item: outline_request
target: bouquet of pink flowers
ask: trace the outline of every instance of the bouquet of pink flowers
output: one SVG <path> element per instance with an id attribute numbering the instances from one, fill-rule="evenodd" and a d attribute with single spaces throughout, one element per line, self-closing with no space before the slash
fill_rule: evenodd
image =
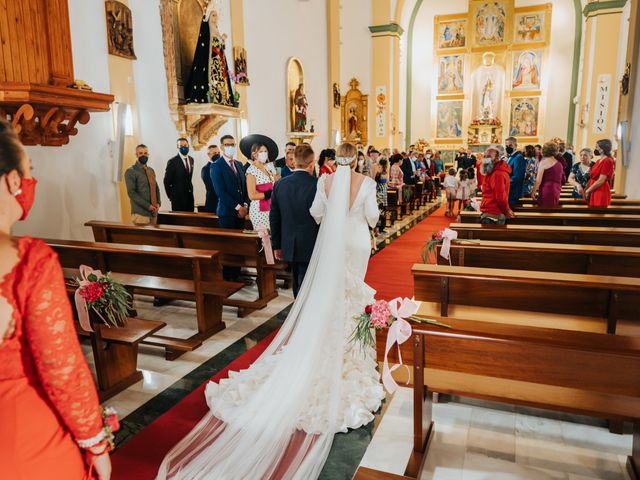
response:
<path id="1" fill-rule="evenodd" d="M 433 233 L 431 239 L 427 243 L 424 248 L 422 252 L 422 257 L 423 263 L 429 263 L 430 258 L 436 258 L 436 246 L 442 244 L 444 240 L 444 230 L 442 230 Z"/>

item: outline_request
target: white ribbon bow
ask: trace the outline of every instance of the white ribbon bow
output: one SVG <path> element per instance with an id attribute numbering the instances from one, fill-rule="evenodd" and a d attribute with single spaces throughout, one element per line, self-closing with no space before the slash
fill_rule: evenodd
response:
<path id="1" fill-rule="evenodd" d="M 458 232 L 445 227 L 443 234 L 443 241 L 441 250 L 440 255 L 444 258 L 450 261 L 450 253 L 451 241 L 458 238 Z"/>
<path id="2" fill-rule="evenodd" d="M 387 337 L 382 377 L 382 382 L 389 393 L 394 393 L 398 386 L 391 373 L 403 365 L 401 356 L 400 345 L 409 339 L 412 333 L 412 327 L 405 319 L 414 315 L 418 310 L 418 305 L 412 299 L 399 297 L 388 302 L 389 309 L 391 313 L 396 319 L 389 328 Z M 388 360 L 388 353 L 396 342 L 398 347 L 399 364 L 393 366 L 389 369 Z"/>

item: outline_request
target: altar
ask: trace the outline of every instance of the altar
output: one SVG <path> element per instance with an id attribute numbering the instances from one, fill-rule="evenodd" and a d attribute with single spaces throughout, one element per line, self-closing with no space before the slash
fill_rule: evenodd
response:
<path id="1" fill-rule="evenodd" d="M 541 141 L 538 131 L 545 109 L 545 62 L 548 52 L 550 36 L 551 4 L 547 4 L 515 8 L 513 0 L 469 0 L 467 13 L 434 16 L 434 69 L 437 73 L 437 87 L 433 91 L 431 132 L 434 144 L 445 148 L 466 145 L 475 149 L 494 143 L 502 143 L 507 136 L 516 137 L 520 143 L 537 143 Z"/>

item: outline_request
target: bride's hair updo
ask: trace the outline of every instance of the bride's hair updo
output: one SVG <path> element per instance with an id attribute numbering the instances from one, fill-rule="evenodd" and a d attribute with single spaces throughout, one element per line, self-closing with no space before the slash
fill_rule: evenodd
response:
<path id="1" fill-rule="evenodd" d="M 336 150 L 336 159 L 339 165 L 349 166 L 351 169 L 357 161 L 357 151 L 355 146 L 349 143 L 345 142 L 338 146 Z M 347 163 L 344 163 L 339 160 L 344 159 L 351 159 L 351 162 Z"/>
<path id="2" fill-rule="evenodd" d="M 21 168 L 21 163 L 23 151 L 19 138 L 13 127 L 7 122 L 3 120 L 0 120 L 0 176 L 4 175 L 16 169 L 20 175 L 24 174 Z"/>

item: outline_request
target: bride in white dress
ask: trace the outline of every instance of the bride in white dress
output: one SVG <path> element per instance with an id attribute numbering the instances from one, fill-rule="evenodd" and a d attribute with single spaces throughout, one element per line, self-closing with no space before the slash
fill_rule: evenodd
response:
<path id="1" fill-rule="evenodd" d="M 303 285 L 287 319 L 268 348 L 247 370 L 231 373 L 228 379 L 208 384 L 205 395 L 210 410 L 195 428 L 168 453 L 160 467 L 157 479 L 212 480 L 314 479 L 319 476 L 336 433 L 358 428 L 370 422 L 384 397 L 373 347 L 365 349 L 349 340 L 357 323 L 355 319 L 373 299 L 375 291 L 364 283 L 371 247 L 369 228 L 376 225 L 379 213 L 376 198 L 376 184 L 371 178 L 355 173 L 356 148 L 344 143 L 337 150 L 338 169 L 333 175 L 321 177 L 310 213 L 321 224 L 312 258 Z"/>

